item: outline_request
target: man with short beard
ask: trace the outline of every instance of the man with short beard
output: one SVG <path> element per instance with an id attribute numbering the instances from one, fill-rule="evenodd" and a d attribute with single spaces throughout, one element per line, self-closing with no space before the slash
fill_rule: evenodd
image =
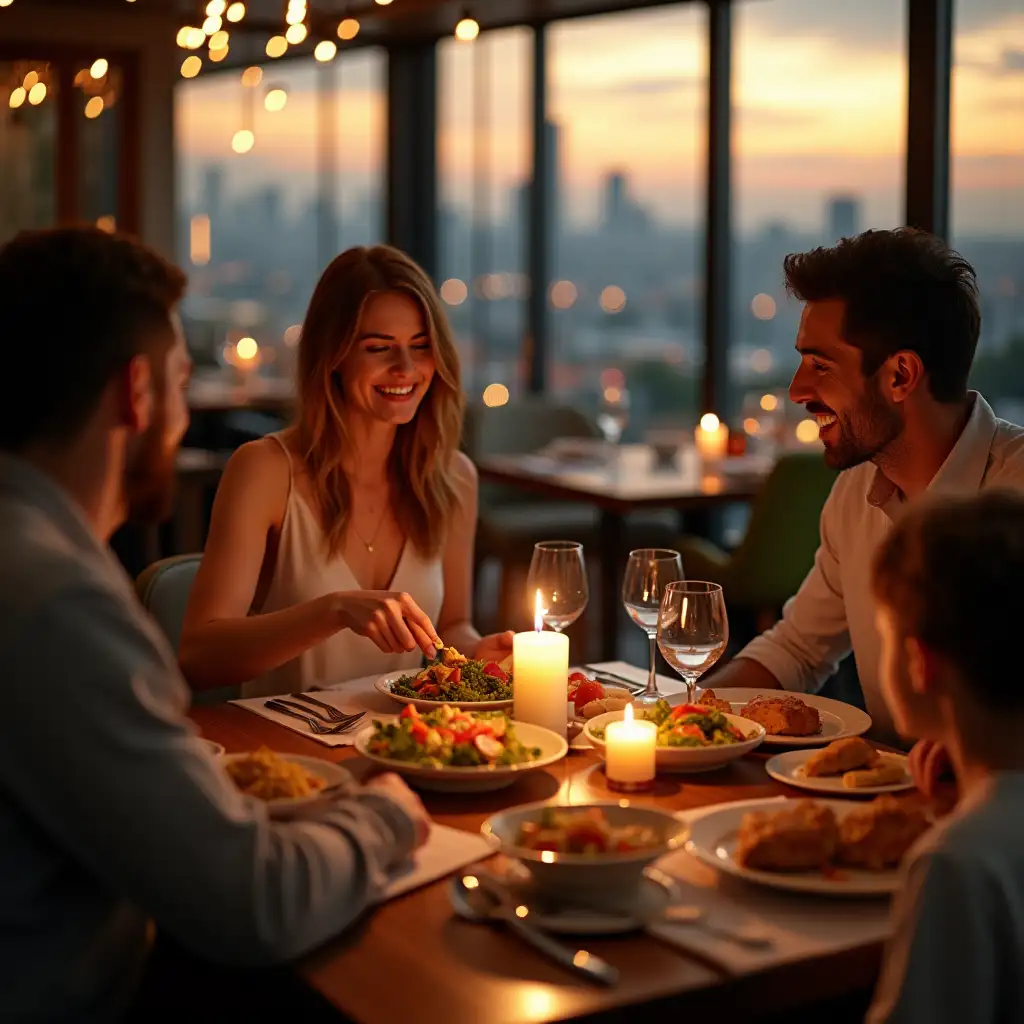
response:
<path id="1" fill-rule="evenodd" d="M 185 719 L 190 694 L 167 642 L 136 601 L 132 585 L 106 544 L 128 515 L 160 519 L 170 508 L 178 447 L 188 422 L 185 392 L 191 366 L 175 310 L 187 283 L 182 272 L 133 240 L 86 228 L 22 233 L 0 250 L 0 344 L 7 385 L 0 407 L 0 874 L 0 1021 L 108 1021 L 127 1013 L 143 974 L 151 941 L 152 921 L 195 953 L 222 964 L 261 964 L 295 957 L 343 929 L 384 890 L 389 874 L 427 835 L 423 806 L 396 776 L 386 776 L 329 801 L 322 814 L 300 822 L 271 822 L 264 804 L 239 792 Z"/>
<path id="2" fill-rule="evenodd" d="M 875 737 L 895 743 L 900 740 L 879 688 L 880 648 L 869 578 L 874 551 L 908 503 L 926 492 L 968 495 L 984 487 L 1024 488 L 1024 429 L 996 418 L 983 396 L 966 389 L 982 321 L 974 271 L 969 263 L 932 235 L 906 228 L 891 231 L 870 231 L 828 247 L 786 257 L 784 266 L 787 290 L 804 303 L 796 345 L 801 360 L 790 387 L 790 397 L 816 418 L 828 465 L 841 470 L 820 519 L 821 541 L 812 570 L 784 610 L 781 622 L 753 641 L 708 681 L 716 688 L 730 686 L 816 691 L 852 648 Z M 941 752 L 932 744 L 919 744 L 911 758 L 919 784 L 927 791 L 941 763 Z M 964 594 L 963 601 L 986 601 L 985 594 Z"/>

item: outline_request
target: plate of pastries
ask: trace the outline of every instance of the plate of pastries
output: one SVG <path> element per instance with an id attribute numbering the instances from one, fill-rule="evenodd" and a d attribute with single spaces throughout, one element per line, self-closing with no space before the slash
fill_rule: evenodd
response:
<path id="1" fill-rule="evenodd" d="M 691 823 L 686 848 L 693 855 L 716 870 L 768 887 L 797 892 L 860 897 L 891 895 L 899 889 L 901 875 L 898 869 L 905 855 L 930 827 L 930 819 L 918 802 L 885 794 L 867 803 L 820 799 L 769 799 L 719 805 L 705 811 Z"/>
<path id="2" fill-rule="evenodd" d="M 801 749 L 776 755 L 766 762 L 766 771 L 774 779 L 795 787 L 828 794 L 855 796 L 897 792 L 912 789 L 914 784 L 909 772 L 907 758 L 903 755 L 879 751 L 861 737 L 847 737 L 832 742 L 826 747 L 811 750 Z"/>
<path id="3" fill-rule="evenodd" d="M 869 715 L 860 709 L 840 701 L 811 694 L 798 694 L 780 690 L 763 690 L 743 688 L 729 688 L 718 691 L 708 688 L 701 691 L 698 701 L 763 725 L 766 732 L 764 746 L 808 747 L 824 746 L 838 739 L 861 735 L 870 729 L 872 721 Z"/>

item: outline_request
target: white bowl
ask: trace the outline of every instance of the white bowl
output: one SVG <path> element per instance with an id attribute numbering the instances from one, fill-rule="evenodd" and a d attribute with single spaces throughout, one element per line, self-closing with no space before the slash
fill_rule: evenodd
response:
<path id="1" fill-rule="evenodd" d="M 317 758 L 287 753 L 274 752 L 284 760 L 298 764 L 311 773 L 324 779 L 326 789 L 350 782 L 352 778 L 347 770 L 336 764 Z M 322 790 L 311 796 L 300 798 L 284 798 L 262 801 L 267 807 L 270 818 L 283 819 L 294 817 L 330 799 Z M 239 753 L 223 755 L 222 760 L 226 764 L 248 755 Z M 256 796 L 251 799 L 261 799 Z"/>
<path id="2" fill-rule="evenodd" d="M 479 792 L 497 790 L 511 785 L 524 774 L 547 766 L 563 758 L 569 749 L 566 739 L 552 731 L 529 723 L 512 722 L 518 739 L 527 747 L 538 747 L 541 752 L 537 759 L 509 765 L 454 766 L 433 766 L 387 758 L 371 752 L 368 745 L 375 731 L 372 723 L 355 735 L 354 745 L 359 754 L 371 761 L 399 774 L 415 787 L 440 792 Z"/>
<path id="3" fill-rule="evenodd" d="M 765 728 L 758 723 L 730 714 L 725 714 L 726 719 L 748 738 L 744 741 L 731 744 L 702 747 L 681 747 L 657 746 L 655 757 L 657 771 L 671 773 L 695 773 L 715 770 L 748 753 L 757 747 L 765 738 Z M 591 719 L 584 729 L 583 734 L 603 758 L 605 753 L 605 740 L 593 734 L 594 727 L 606 727 L 611 722 L 624 719 L 624 711 L 607 713 Z"/>
<path id="4" fill-rule="evenodd" d="M 668 812 L 623 801 L 613 803 L 602 802 L 578 805 L 554 805 L 550 803 L 535 803 L 500 812 L 489 817 L 480 828 L 484 836 L 508 856 L 521 862 L 531 874 L 538 888 L 582 898 L 602 894 L 631 892 L 639 887 L 646 867 L 662 856 L 682 846 L 687 834 L 687 827 Z M 582 810 L 599 807 L 613 827 L 635 824 L 653 827 L 660 833 L 661 841 L 658 845 L 632 852 L 597 855 L 558 853 L 528 849 L 518 845 L 519 829 L 525 823 L 539 819 L 543 811 L 552 808 Z"/>

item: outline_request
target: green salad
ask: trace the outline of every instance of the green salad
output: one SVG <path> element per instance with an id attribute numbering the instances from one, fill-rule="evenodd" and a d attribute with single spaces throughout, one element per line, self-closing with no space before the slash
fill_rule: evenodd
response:
<path id="1" fill-rule="evenodd" d="M 385 723 L 375 720 L 373 734 L 368 743 L 368 751 L 388 759 L 437 767 L 452 766 L 513 765 L 536 759 L 541 753 L 540 748 L 528 748 L 517 738 L 514 726 L 502 711 L 467 713 L 447 704 L 421 715 L 412 705 L 407 705 L 396 721 Z"/>
<path id="2" fill-rule="evenodd" d="M 656 745 L 671 747 L 703 747 L 732 744 L 745 741 L 747 737 L 741 731 L 731 724 L 724 713 L 707 705 L 687 704 L 672 707 L 664 700 L 659 700 L 653 708 L 637 710 L 638 716 L 654 722 L 657 726 Z M 604 739 L 604 727 L 591 727 L 589 731 L 599 739 Z"/>
<path id="3" fill-rule="evenodd" d="M 469 659 L 451 647 L 444 647 L 438 653 L 437 657 L 418 673 L 403 676 L 391 684 L 391 692 L 399 696 L 440 702 L 479 702 L 512 699 L 512 680 L 510 670 L 496 663 Z"/>

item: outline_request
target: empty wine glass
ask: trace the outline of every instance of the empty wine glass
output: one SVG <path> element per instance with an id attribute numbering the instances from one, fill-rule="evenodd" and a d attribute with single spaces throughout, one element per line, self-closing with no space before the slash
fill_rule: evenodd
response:
<path id="1" fill-rule="evenodd" d="M 728 642 L 728 622 L 722 587 L 715 583 L 700 581 L 681 581 L 668 584 L 663 595 L 658 617 L 657 642 L 662 654 L 686 683 L 688 701 L 692 703 L 697 680 L 719 660 Z"/>
<path id="2" fill-rule="evenodd" d="M 561 632 L 579 618 L 588 604 L 588 585 L 582 544 L 570 541 L 546 541 L 535 544 L 527 580 L 527 589 L 532 607 L 535 596 L 539 590 L 544 623 L 554 631 Z"/>
<path id="3" fill-rule="evenodd" d="M 656 641 L 661 600 L 665 589 L 669 584 L 683 579 L 683 566 L 679 552 L 669 549 L 638 549 L 629 553 L 623 582 L 622 599 L 626 610 L 632 620 L 647 634 L 649 642 L 649 674 L 645 690 L 634 698 L 634 703 L 655 704 L 660 698 L 656 676 Z"/>
<path id="4" fill-rule="evenodd" d="M 630 397 L 629 392 L 625 387 L 615 386 L 608 386 L 603 389 L 596 422 L 606 442 L 612 445 L 617 445 L 621 439 L 629 420 Z"/>

